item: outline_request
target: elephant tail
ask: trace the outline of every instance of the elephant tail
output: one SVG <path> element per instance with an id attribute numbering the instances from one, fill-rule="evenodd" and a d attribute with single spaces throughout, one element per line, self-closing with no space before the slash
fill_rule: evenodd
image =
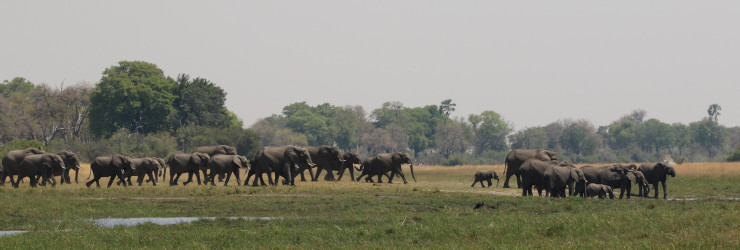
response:
<path id="1" fill-rule="evenodd" d="M 87 180 L 89 180 L 91 175 L 93 171 L 92 170 L 92 163 L 91 165 L 88 177 L 87 176 Z"/>

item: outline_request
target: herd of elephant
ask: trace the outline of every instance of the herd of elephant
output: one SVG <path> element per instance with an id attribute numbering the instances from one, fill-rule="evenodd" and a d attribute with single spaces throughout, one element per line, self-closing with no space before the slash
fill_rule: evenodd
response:
<path id="1" fill-rule="evenodd" d="M 132 158 L 119 154 L 96 157 L 90 164 L 90 174 L 94 178 L 85 184 L 88 188 L 94 183 L 100 188 L 100 178 L 109 177 L 108 188 L 112 185 L 116 177 L 120 178 L 118 184 L 132 185 L 131 176 L 137 176 L 138 186 L 142 185 L 146 176 L 155 187 L 161 175 L 165 181 L 169 169 L 169 186 L 178 185 L 178 181 L 182 174 L 187 173 L 189 178 L 182 185 L 193 182 L 194 174 L 198 183 L 215 185 L 216 176 L 227 186 L 232 173 L 240 186 L 239 169 L 247 168 L 246 186 L 252 176 L 256 176 L 252 185 L 266 185 L 262 175 L 267 173 L 269 185 L 277 185 L 280 176 L 284 185 L 295 185 L 295 179 L 299 173 L 305 182 L 304 172 L 308 169 L 312 181 L 317 181 L 322 171 L 326 170 L 325 181 L 340 181 L 345 171 L 349 170 L 352 180 L 359 182 L 364 175 L 366 182 L 373 182 L 371 178 L 377 176 L 378 182 L 382 182 L 381 177 L 386 176 L 390 184 L 397 174 L 403 179 L 404 184 L 408 183 L 401 168 L 401 164 L 410 164 L 412 178 L 416 181 L 411 160 L 407 152 L 383 153 L 363 159 L 355 152 L 342 152 L 337 146 L 295 146 L 265 147 L 260 150 L 250 159 L 237 154 L 236 148 L 224 145 L 198 147 L 193 153 L 177 153 L 170 156 L 165 160 L 158 157 Z M 0 185 L 4 185 L 6 177 L 10 177 L 11 184 L 16 188 L 24 177 L 29 177 L 32 188 L 50 182 L 53 187 L 57 182 L 55 176 L 60 176 L 62 183 L 71 183 L 69 174 L 70 170 L 75 170 L 75 183 L 77 183 L 80 164 L 78 155 L 69 151 L 62 151 L 55 153 L 49 153 L 37 148 L 28 148 L 24 150 L 11 150 L 3 158 L 0 167 Z M 355 180 L 354 173 L 355 169 L 361 172 L 360 176 Z M 334 171 L 338 171 L 338 178 L 334 178 Z M 204 177 L 201 183 L 200 172 Z M 317 168 L 315 175 L 312 168 Z"/>
<path id="2" fill-rule="evenodd" d="M 577 195 L 589 197 L 614 198 L 613 189 L 620 188 L 619 199 L 623 198 L 624 194 L 630 199 L 632 183 L 639 185 L 638 195 L 647 198 L 652 184 L 654 192 L 654 198 L 658 197 L 658 184 L 661 184 L 663 191 L 663 199 L 667 198 L 666 184 L 667 176 L 676 177 L 675 167 L 676 163 L 667 155 L 662 161 L 655 163 L 629 164 L 617 164 L 600 167 L 586 166 L 578 168 L 566 161 L 559 161 L 556 153 L 548 150 L 530 149 L 517 149 L 510 152 L 505 159 L 505 177 L 504 188 L 509 188 L 509 180 L 511 176 L 516 176 L 518 187 L 522 189 L 522 196 L 532 196 L 532 188 L 536 186 L 539 196 L 545 190 L 545 197 L 565 197 L 565 190 L 568 189 L 568 195 Z M 497 172 L 490 170 L 483 170 L 476 172 L 472 187 L 479 182 L 485 188 L 483 181 L 487 180 L 490 188 L 492 184 L 491 179 L 500 180 Z"/>

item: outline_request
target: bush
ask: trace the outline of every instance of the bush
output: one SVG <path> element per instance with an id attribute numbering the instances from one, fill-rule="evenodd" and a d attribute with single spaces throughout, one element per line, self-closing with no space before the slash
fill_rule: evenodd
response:
<path id="1" fill-rule="evenodd" d="M 740 161 L 740 148 L 732 152 L 731 151 L 727 159 L 728 162 L 739 161 Z"/>
<path id="2" fill-rule="evenodd" d="M 22 140 L 17 140 L 9 142 L 0 152 L 0 157 L 5 155 L 8 152 L 12 150 L 22 150 L 31 147 L 44 149 L 44 144 L 41 142 L 36 140 L 20 139 Z"/>
<path id="3" fill-rule="evenodd" d="M 463 165 L 463 161 L 460 158 L 456 157 L 450 157 L 450 158 L 441 163 L 441 165 L 446 166 L 456 166 Z"/>

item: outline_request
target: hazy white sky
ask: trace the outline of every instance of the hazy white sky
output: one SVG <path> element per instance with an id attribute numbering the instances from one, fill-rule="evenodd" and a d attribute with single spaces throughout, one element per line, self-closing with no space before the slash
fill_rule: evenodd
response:
<path id="1" fill-rule="evenodd" d="M 559 119 L 588 119 L 596 125 L 606 125 L 635 109 L 645 109 L 648 117 L 671 123 L 700 121 L 710 104 L 717 103 L 723 107 L 719 121 L 726 126 L 740 127 L 740 1 L 398 1 L 97 1 L 5 1 L 0 6 L 0 81 L 22 76 L 33 82 L 54 85 L 99 81 L 103 70 L 123 60 L 141 60 L 156 64 L 170 77 L 183 73 L 212 80 L 227 92 L 227 106 L 249 125 L 259 119 L 281 111 L 283 106 L 304 100 L 310 104 L 361 105 L 369 112 L 387 101 L 399 101 L 409 108 L 437 103 L 449 98 L 458 105 L 454 117 L 490 110 L 498 112 L 519 129 L 548 124 Z"/>

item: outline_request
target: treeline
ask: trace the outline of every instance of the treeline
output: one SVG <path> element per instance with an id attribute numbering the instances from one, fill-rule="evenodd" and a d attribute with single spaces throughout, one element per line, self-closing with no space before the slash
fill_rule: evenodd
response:
<path id="1" fill-rule="evenodd" d="M 711 105 L 704 119 L 688 124 L 668 124 L 655 119 L 646 119 L 646 112 L 637 110 L 603 126 L 596 126 L 586 120 L 560 120 L 546 125 L 514 131 L 513 125 L 493 110 L 463 117 L 454 116 L 455 104 L 451 99 L 421 107 L 406 107 L 400 102 L 386 102 L 379 108 L 367 113 L 362 106 L 334 106 L 328 103 L 311 106 L 304 102 L 289 104 L 279 113 L 262 119 L 246 129 L 240 120 L 225 107 L 226 93 L 214 83 L 202 78 L 191 79 L 186 73 L 173 78 L 167 77 L 155 64 L 123 61 L 104 71 L 99 83 L 93 85 L 84 83 L 56 89 L 44 84 L 36 85 L 20 77 L 0 83 L 0 141 L 3 147 L 0 153 L 29 146 L 45 146 L 51 151 L 66 149 L 78 152 L 85 162 L 101 154 L 120 153 L 134 157 L 153 156 L 165 157 L 175 151 L 190 152 L 197 146 L 222 144 L 235 146 L 241 155 L 251 155 L 264 145 L 335 145 L 346 151 L 354 151 L 366 156 L 384 152 L 402 151 L 411 153 L 418 164 L 500 164 L 509 150 L 520 148 L 543 148 L 558 152 L 563 159 L 575 162 L 637 162 L 656 161 L 669 154 L 679 161 L 711 161 L 740 160 L 740 127 L 726 128 L 718 123 L 720 105 Z"/>

